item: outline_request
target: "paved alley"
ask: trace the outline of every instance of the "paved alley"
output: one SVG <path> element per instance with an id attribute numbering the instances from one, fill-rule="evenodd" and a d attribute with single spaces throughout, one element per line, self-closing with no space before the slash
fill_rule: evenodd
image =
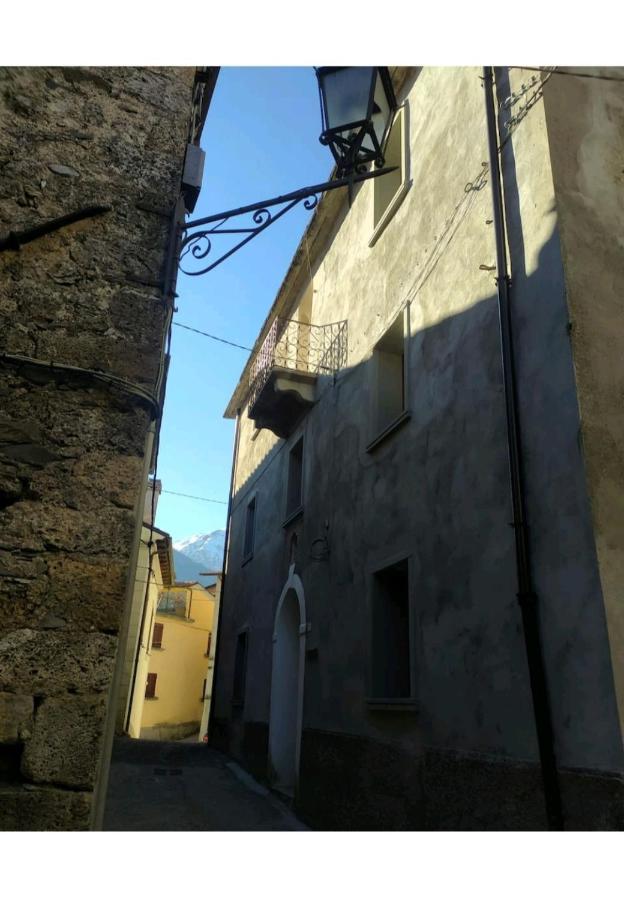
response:
<path id="1" fill-rule="evenodd" d="M 104 825 L 104 831 L 191 831 L 206 830 L 229 831 L 281 831 L 308 830 L 285 805 L 226 756 L 200 743 L 143 741 L 122 738 L 115 741 L 112 760 Z"/>

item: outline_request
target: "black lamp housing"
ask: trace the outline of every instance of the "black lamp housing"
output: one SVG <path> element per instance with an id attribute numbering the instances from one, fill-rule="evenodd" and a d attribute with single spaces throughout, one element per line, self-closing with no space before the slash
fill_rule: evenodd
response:
<path id="1" fill-rule="evenodd" d="M 390 75 L 387 67 L 318 67 L 316 71 L 319 87 L 323 127 L 319 142 L 329 146 L 336 162 L 338 178 L 363 171 L 368 163 L 373 162 L 376 167 L 383 167 L 385 145 L 397 105 Z"/>

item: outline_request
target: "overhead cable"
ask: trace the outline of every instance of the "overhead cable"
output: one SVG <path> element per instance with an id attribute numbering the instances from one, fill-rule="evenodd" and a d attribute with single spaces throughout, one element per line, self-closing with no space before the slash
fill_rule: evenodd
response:
<path id="1" fill-rule="evenodd" d="M 225 505 L 227 505 L 227 501 L 224 501 L 210 498 L 200 497 L 195 495 L 191 495 L 174 491 L 162 489 L 160 493 L 166 493 L 197 500 Z"/>
<path id="2" fill-rule="evenodd" d="M 208 333 L 181 323 L 176 321 L 173 325 L 177 326 L 196 333 L 207 337 L 211 339 L 246 351 L 251 352 L 251 348 L 244 346 Z"/>

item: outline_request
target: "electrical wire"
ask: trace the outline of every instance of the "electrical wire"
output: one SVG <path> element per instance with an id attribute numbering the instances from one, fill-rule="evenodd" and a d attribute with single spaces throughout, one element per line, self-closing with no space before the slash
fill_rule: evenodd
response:
<path id="1" fill-rule="evenodd" d="M 563 71 L 558 68 L 552 69 L 544 67 L 518 66 L 511 66 L 510 69 L 518 69 L 562 75 L 608 81 L 624 82 L 624 77 L 620 77 L 579 72 L 569 71 Z"/>
<path id="2" fill-rule="evenodd" d="M 177 322 L 173 322 L 174 325 L 207 337 L 211 339 L 227 345 L 250 352 L 252 348 L 247 347 L 216 336 L 192 327 L 186 325 L 176 321 Z"/>
<path id="3" fill-rule="evenodd" d="M 160 493 L 166 493 L 202 501 L 220 504 L 227 505 L 227 501 L 223 501 L 210 498 L 201 497 L 194 495 L 189 495 L 185 493 L 176 492 L 176 491 L 162 489 Z"/>

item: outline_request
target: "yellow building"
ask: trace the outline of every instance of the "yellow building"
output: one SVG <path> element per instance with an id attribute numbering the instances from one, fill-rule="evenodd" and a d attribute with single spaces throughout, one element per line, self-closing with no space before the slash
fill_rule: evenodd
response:
<path id="1" fill-rule="evenodd" d="M 136 698 L 137 708 L 142 706 L 138 736 L 135 729 L 129 731 L 130 736 L 160 740 L 176 740 L 195 734 L 201 739 L 200 730 L 207 696 L 208 664 L 211 659 L 216 600 L 215 595 L 198 583 L 176 583 L 160 592 L 150 635 L 149 648 L 144 652 L 145 660 L 142 666 L 145 676 L 141 683 L 143 691 L 142 703 Z"/>
<path id="2" fill-rule="evenodd" d="M 163 590 L 170 587 L 175 579 L 172 540 L 170 535 L 144 521 L 142 529 L 128 636 L 121 678 L 120 698 L 117 710 L 116 732 L 127 733 L 132 737 L 139 737 L 146 678 L 148 672 L 151 637 L 158 599 Z M 146 520 L 148 511 L 146 502 Z"/>

